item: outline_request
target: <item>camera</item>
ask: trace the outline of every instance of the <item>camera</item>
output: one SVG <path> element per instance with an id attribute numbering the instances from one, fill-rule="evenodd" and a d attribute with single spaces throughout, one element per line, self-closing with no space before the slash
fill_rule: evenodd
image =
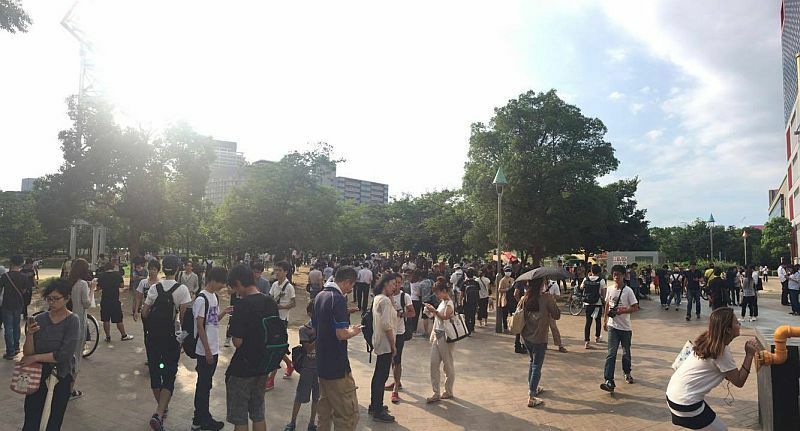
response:
<path id="1" fill-rule="evenodd" d="M 613 318 L 617 316 L 618 314 L 617 306 L 609 308 L 608 312 L 608 316 L 609 318 Z"/>

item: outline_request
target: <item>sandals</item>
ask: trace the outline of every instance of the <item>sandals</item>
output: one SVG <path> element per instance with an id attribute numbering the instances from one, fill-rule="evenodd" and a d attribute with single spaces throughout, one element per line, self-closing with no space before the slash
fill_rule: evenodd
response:
<path id="1" fill-rule="evenodd" d="M 563 346 L 559 346 L 558 351 L 562 353 L 566 353 L 569 351 Z"/>
<path id="2" fill-rule="evenodd" d="M 532 397 L 534 398 L 529 398 L 527 405 L 529 408 L 533 408 L 543 404 L 544 401 L 536 397 Z"/>
<path id="3" fill-rule="evenodd" d="M 426 399 L 426 403 L 431 404 L 431 403 L 435 403 L 441 401 L 441 397 L 438 395 L 434 395 Z"/>
<path id="4" fill-rule="evenodd" d="M 539 386 L 536 391 L 535 394 L 537 396 L 544 392 L 546 390 L 543 387 Z"/>
<path id="5" fill-rule="evenodd" d="M 451 399 L 454 397 L 453 394 L 446 392 L 444 392 L 441 396 L 440 398 L 443 400 L 447 399 Z"/>

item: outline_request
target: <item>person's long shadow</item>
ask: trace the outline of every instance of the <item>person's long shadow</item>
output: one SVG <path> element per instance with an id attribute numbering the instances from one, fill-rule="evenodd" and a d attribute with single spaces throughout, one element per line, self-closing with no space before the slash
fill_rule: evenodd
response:
<path id="1" fill-rule="evenodd" d="M 556 392 L 548 391 L 546 399 L 548 400 L 559 401 L 573 405 L 577 404 L 586 407 L 579 409 L 572 408 L 568 409 L 553 408 L 545 406 L 543 409 L 551 413 L 556 413 L 568 415 L 590 415 L 609 412 L 603 410 L 603 406 L 611 406 L 617 412 L 624 411 L 626 416 L 634 416 L 638 418 L 649 420 L 659 420 L 659 418 L 653 416 L 653 410 L 658 408 L 653 402 L 653 397 L 638 396 L 627 393 L 619 392 L 615 392 L 612 404 L 598 404 L 597 399 L 583 399 L 569 398 L 558 396 Z M 670 419 L 666 407 L 663 407 L 665 421 Z"/>
<path id="2" fill-rule="evenodd" d="M 450 400 L 443 400 L 437 403 L 431 404 L 427 404 L 425 398 L 412 393 L 405 393 L 405 396 L 415 399 L 415 402 L 420 403 L 424 406 L 426 411 L 442 418 L 454 425 L 462 427 L 465 430 L 486 430 L 489 424 L 502 424 L 502 428 L 506 430 L 523 430 L 527 431 L 532 429 L 541 430 L 559 431 L 562 429 L 551 425 L 539 424 L 521 419 L 504 412 L 495 412 L 457 397 Z M 482 421 L 474 424 L 462 423 L 457 423 L 452 421 L 452 416 L 461 417 L 467 419 L 480 417 Z"/>

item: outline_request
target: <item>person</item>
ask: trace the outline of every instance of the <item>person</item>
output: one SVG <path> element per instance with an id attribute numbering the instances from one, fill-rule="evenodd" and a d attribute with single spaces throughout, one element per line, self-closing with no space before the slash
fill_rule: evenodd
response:
<path id="1" fill-rule="evenodd" d="M 191 304 L 191 296 L 187 287 L 176 282 L 175 277 L 181 260 L 175 255 L 168 255 L 163 258 L 162 263 L 165 279 L 149 287 L 142 310 L 142 316 L 146 323 L 147 333 L 145 340 L 150 378 L 151 388 L 157 404 L 156 410 L 149 420 L 149 424 L 154 431 L 162 431 L 167 418 L 169 405 L 174 389 L 180 355 L 180 345 L 175 336 L 177 324 L 176 319 L 176 307 L 179 321 L 183 320 L 186 308 Z"/>
<path id="2" fill-rule="evenodd" d="M 478 304 L 480 296 L 480 285 L 476 278 L 476 273 L 474 268 L 471 267 L 466 270 L 462 286 L 462 303 L 464 314 L 464 318 L 467 330 L 471 335 L 474 331 L 475 327 L 476 316 L 478 309 Z"/>
<path id="3" fill-rule="evenodd" d="M 668 310 L 671 296 L 671 287 L 669 281 L 670 274 L 668 265 L 664 264 L 661 268 L 655 270 L 655 277 L 654 281 L 659 289 L 660 301 L 663 310 Z"/>
<path id="4" fill-rule="evenodd" d="M 514 299 L 515 314 L 519 307 L 518 305 L 525 293 L 529 285 L 528 281 L 516 281 L 512 287 Z M 514 343 L 515 349 L 515 353 L 522 354 L 527 354 L 528 352 L 526 347 L 524 343 L 521 338 L 521 334 L 516 334 Z"/>
<path id="5" fill-rule="evenodd" d="M 130 288 L 129 296 L 130 302 L 132 305 L 135 301 L 137 292 L 136 292 L 140 282 L 148 277 L 148 271 L 145 265 L 145 259 L 141 258 L 135 258 L 133 262 L 133 268 L 130 275 L 129 282 L 129 290 Z"/>
<path id="6" fill-rule="evenodd" d="M 601 319 L 603 312 L 603 300 L 606 290 L 606 280 L 600 276 L 602 271 L 599 265 L 595 264 L 591 266 L 589 276 L 584 279 L 581 287 L 584 293 L 585 316 L 584 335 L 585 349 L 590 349 L 590 337 L 592 322 L 594 319 L 595 327 L 595 342 L 600 344 L 601 338 Z"/>
<path id="7" fill-rule="evenodd" d="M 760 271 L 763 278 L 763 282 L 766 283 L 768 282 L 769 274 L 769 269 L 767 265 L 763 265 Z"/>
<path id="8" fill-rule="evenodd" d="M 156 259 L 152 259 L 147 261 L 148 278 L 141 280 L 136 289 L 136 296 L 132 308 L 132 317 L 134 321 L 139 320 L 144 302 L 145 297 L 148 293 L 149 288 L 159 282 L 159 274 L 161 270 L 161 263 Z M 145 338 L 145 344 L 144 342 L 146 356 L 148 358 L 147 325 L 144 319 L 142 319 L 143 335 Z M 148 361 L 144 364 L 147 365 Z"/>
<path id="9" fill-rule="evenodd" d="M 498 284 L 497 295 L 497 303 L 501 311 L 503 333 L 509 333 L 507 318 L 516 309 L 516 305 L 514 299 L 512 286 L 514 281 L 512 277 L 512 267 L 508 265 L 503 268 L 503 276 Z M 566 286 L 566 281 L 563 282 Z"/>
<path id="10" fill-rule="evenodd" d="M 128 341 L 133 339 L 133 336 L 127 333 L 124 326 L 123 317 L 120 298 L 119 299 L 120 290 L 124 288 L 124 280 L 117 270 L 114 269 L 114 265 L 112 261 L 107 261 L 103 267 L 103 271 L 97 275 L 97 284 L 102 293 L 100 305 L 101 311 L 101 318 L 105 335 L 105 342 L 111 342 L 110 329 L 110 323 L 115 323 L 121 337 L 121 341 Z"/>
<path id="11" fill-rule="evenodd" d="M 397 320 L 395 332 L 395 340 L 396 352 L 392 359 L 393 382 L 386 385 L 384 389 L 392 391 L 390 401 L 395 404 L 400 402 L 399 392 L 402 388 L 401 380 L 402 374 L 402 357 L 405 341 L 411 339 L 410 337 L 413 327 L 411 318 L 406 318 L 416 312 L 410 295 L 403 290 L 401 284 L 402 276 L 396 274 L 394 291 L 391 298 L 396 314 Z"/>
<path id="12" fill-rule="evenodd" d="M 68 309 L 71 305 L 71 311 L 79 319 L 78 334 L 87 334 L 87 323 L 86 310 L 91 307 L 91 303 L 90 296 L 94 294 L 96 284 L 93 280 L 91 286 L 85 281 L 91 277 L 88 260 L 82 259 L 76 259 L 73 262 L 69 272 L 70 276 L 67 280 L 71 286 L 70 299 Z M 74 354 L 75 356 L 75 370 L 73 376 L 71 394 L 71 398 L 76 399 L 82 397 L 83 393 L 79 390 L 75 389 L 75 385 L 80 368 L 85 343 L 79 342 L 76 346 Z"/>
<path id="13" fill-rule="evenodd" d="M 558 351 L 562 353 L 567 353 L 568 351 L 563 344 L 563 341 L 555 319 L 549 319 L 549 329 L 552 334 L 555 346 L 558 346 Z M 543 283 L 544 289 L 542 293 L 551 297 L 556 304 L 561 295 L 561 292 L 557 283 L 557 282 L 548 280 L 546 283 Z"/>
<path id="14" fill-rule="evenodd" d="M 788 297 L 788 264 L 786 263 L 784 258 L 781 258 L 781 263 L 777 270 L 777 274 L 779 281 L 781 284 L 781 305 L 785 306 L 790 305 Z"/>
<path id="15" fill-rule="evenodd" d="M 325 284 L 332 277 L 334 273 L 334 269 L 331 262 L 327 261 L 324 268 L 322 272 L 323 273 L 323 277 Z M 323 286 L 324 288 L 324 283 Z"/>
<path id="16" fill-rule="evenodd" d="M 287 276 L 290 270 L 290 264 L 286 261 L 276 262 L 273 270 L 277 280 L 273 283 L 269 292 L 278 305 L 280 320 L 288 330 L 289 310 L 296 306 L 296 297 L 294 288 Z M 291 360 L 288 355 L 284 355 L 283 361 L 286 365 L 286 370 L 283 377 L 286 380 L 292 376 L 294 369 Z M 268 391 L 274 389 L 274 378 L 280 368 L 272 371 L 269 375 L 265 388 Z"/>
<path id="17" fill-rule="evenodd" d="M 455 343 L 447 343 L 445 331 L 445 322 L 451 319 L 455 312 L 455 306 L 449 294 L 447 285 L 443 280 L 437 282 L 434 286 L 434 291 L 440 304 L 435 308 L 429 303 L 425 303 L 425 311 L 434 318 L 434 324 L 430 339 L 431 343 L 430 360 L 430 373 L 433 395 L 426 399 L 426 403 L 434 403 L 444 399 L 451 399 L 454 395 L 455 370 L 453 360 Z M 445 390 L 441 393 L 440 378 L 440 366 L 443 366 L 445 377 Z"/>
<path id="18" fill-rule="evenodd" d="M 264 346 L 265 334 L 261 324 L 264 318 L 279 315 L 277 304 L 272 296 L 262 294 L 256 286 L 253 272 L 247 264 L 239 264 L 229 271 L 227 283 L 240 296 L 231 315 L 230 331 L 235 351 L 225 372 L 227 421 L 234 425 L 234 430 L 241 431 L 249 430 L 249 424 L 252 420 L 254 431 L 266 431 L 264 399 L 264 389 L 268 374 L 262 366 L 267 352 Z"/>
<path id="19" fill-rule="evenodd" d="M 725 281 L 726 297 L 727 303 L 733 306 L 739 305 L 740 301 L 741 302 L 739 290 L 740 286 L 737 287 L 736 282 L 738 275 L 738 268 L 735 266 L 730 266 L 725 272 Z"/>
<path id="20" fill-rule="evenodd" d="M 667 301 L 667 306 L 664 310 L 668 310 L 673 298 L 675 298 L 675 310 L 679 311 L 680 304 L 684 289 L 686 285 L 686 278 L 678 265 L 675 264 L 669 278 L 669 283 L 670 295 Z"/>
<path id="21" fill-rule="evenodd" d="M 552 327 L 550 321 L 560 319 L 560 311 L 552 295 L 541 293 L 544 283 L 542 278 L 532 280 L 520 305 L 524 314 L 525 323 L 521 334 L 530 357 L 528 376 L 529 397 L 527 407 L 536 407 L 544 402 L 538 397 L 544 389 L 539 386 L 541 371 L 547 348 L 548 329 Z"/>
<path id="22" fill-rule="evenodd" d="M 310 320 L 299 328 L 299 341 L 304 353 L 302 362 L 299 364 L 297 370 L 300 375 L 296 391 L 292 413 L 292 417 L 290 423 L 285 426 L 284 431 L 294 431 L 296 427 L 296 422 L 299 411 L 302 405 L 311 402 L 311 410 L 307 431 L 317 431 L 317 426 L 315 422 L 319 398 L 319 383 L 317 373 L 316 348 L 316 334 L 312 324 L 314 317 L 313 313 L 314 307 L 314 303 L 312 299 L 307 305 L 306 310 Z"/>
<path id="23" fill-rule="evenodd" d="M 0 314 L 2 317 L 2 325 L 4 329 L 4 338 L 6 349 L 3 358 L 7 360 L 14 359 L 20 352 L 19 344 L 20 338 L 20 317 L 25 306 L 25 298 L 28 293 L 33 287 L 30 278 L 20 272 L 25 259 L 20 255 L 13 255 L 10 259 L 10 269 L 0 277 L 0 290 L 3 300 L 0 306 Z"/>
<path id="24" fill-rule="evenodd" d="M 263 294 L 270 294 L 270 290 L 271 286 L 268 279 L 264 277 L 263 272 L 264 274 L 265 268 L 263 262 L 257 262 L 252 265 L 252 270 L 254 274 L 255 281 L 257 289 Z"/>
<path id="25" fill-rule="evenodd" d="M 428 338 L 432 329 L 432 318 L 427 313 L 423 313 L 422 311 L 424 304 L 429 303 L 434 306 L 438 306 L 438 300 L 433 289 L 434 284 L 432 280 L 427 277 L 427 273 L 423 270 L 416 275 L 421 279 L 418 281 L 420 300 L 420 311 L 416 314 L 423 314 L 417 317 L 422 320 L 422 330 L 419 335 L 422 337 Z M 439 276 L 436 280 L 445 280 L 443 276 Z"/>
<path id="26" fill-rule="evenodd" d="M 719 267 L 714 268 L 712 275 L 709 279 L 708 284 L 709 300 L 712 310 L 723 307 L 726 307 L 728 303 L 727 296 L 726 280 L 722 278 L 722 268 L 718 266 Z"/>
<path id="27" fill-rule="evenodd" d="M 384 386 L 388 378 L 393 357 L 397 354 L 396 338 L 397 314 L 391 299 L 394 293 L 396 281 L 395 274 L 385 274 L 377 283 L 374 290 L 374 297 L 372 306 L 373 332 L 372 338 L 373 350 L 376 356 L 375 366 L 371 384 L 371 400 L 368 410 L 374 421 L 390 423 L 395 421 L 395 417 L 389 414 L 383 403 L 384 395 Z"/>
<path id="28" fill-rule="evenodd" d="M 742 276 L 740 276 L 740 283 L 742 287 L 741 317 L 740 321 L 743 321 L 745 317 L 746 308 L 749 308 L 750 316 L 750 321 L 757 321 L 758 311 L 757 298 L 756 283 L 754 279 L 758 275 L 754 273 L 754 267 L 749 267 L 744 272 Z"/>
<path id="29" fill-rule="evenodd" d="M 700 281 L 704 278 L 704 274 L 697 267 L 695 261 L 691 261 L 689 269 L 685 274 L 685 284 L 687 295 L 687 307 L 686 320 L 690 322 L 691 318 L 692 305 L 695 305 L 696 320 L 700 318 L 701 308 Z M 713 263 L 712 268 L 708 276 L 710 277 L 713 273 Z"/>
<path id="30" fill-rule="evenodd" d="M 319 268 L 320 264 L 316 264 L 313 268 L 308 275 L 308 280 L 307 291 L 309 295 L 309 299 L 312 301 L 322 288 L 324 283 L 322 270 L 321 272 Z"/>
<path id="31" fill-rule="evenodd" d="M 422 308 L 420 275 L 423 270 L 411 271 L 409 270 L 405 273 L 410 274 L 410 280 L 409 289 L 413 307 L 415 311 L 411 326 L 412 334 L 417 332 L 418 325 Z"/>
<path id="32" fill-rule="evenodd" d="M 453 299 L 455 304 L 460 304 L 460 297 L 462 293 L 462 286 L 465 280 L 465 274 L 460 263 L 453 264 L 453 272 L 450 277 L 450 285 L 452 289 L 453 295 Z"/>
<path id="33" fill-rule="evenodd" d="M 358 281 L 355 286 L 354 299 L 360 311 L 366 311 L 369 298 L 369 291 L 374 277 L 373 273 L 369 268 L 369 264 L 365 262 L 361 264 L 361 268 L 358 272 Z"/>
<path id="34" fill-rule="evenodd" d="M 788 293 L 792 312 L 788 313 L 796 316 L 800 314 L 800 298 L 798 298 L 800 291 L 800 264 L 796 264 L 790 267 L 788 278 Z"/>
<path id="35" fill-rule="evenodd" d="M 183 270 L 178 272 L 175 279 L 179 283 L 186 286 L 189 290 L 192 295 L 195 296 L 200 292 L 200 284 L 199 277 L 193 271 L 193 260 L 187 260 L 183 265 Z"/>
<path id="36" fill-rule="evenodd" d="M 488 314 L 490 301 L 491 285 L 491 280 L 486 275 L 490 272 L 487 267 L 480 272 L 476 278 L 476 281 L 480 284 L 480 288 L 477 312 L 477 318 L 481 327 L 486 327 L 488 322 Z"/>
<path id="37" fill-rule="evenodd" d="M 66 305 L 70 298 L 72 287 L 68 280 L 58 279 L 49 284 L 42 292 L 48 306 L 48 311 L 28 319 L 23 355 L 21 361 L 23 365 L 42 364 L 42 381 L 37 391 L 25 397 L 23 431 L 39 431 L 48 392 L 47 376 L 54 373 L 54 385 L 49 417 L 46 427 L 48 431 L 60 430 L 71 392 L 71 386 L 75 372 L 75 354 L 79 340 L 79 318 L 68 310 Z"/>
<path id="38" fill-rule="evenodd" d="M 221 267 L 212 267 L 211 271 L 206 275 L 206 282 L 203 290 L 199 292 L 192 306 L 195 323 L 195 329 L 194 333 L 197 338 L 195 349 L 197 378 L 194 399 L 194 413 L 191 431 L 204 430 L 218 431 L 224 427 L 224 422 L 215 420 L 209 411 L 209 401 L 213 378 L 218 364 L 219 346 L 219 321 L 225 317 L 227 309 L 220 312 L 217 293 L 226 286 L 228 273 L 226 269 Z"/>
<path id="39" fill-rule="evenodd" d="M 632 333 L 631 314 L 639 311 L 639 303 L 633 290 L 624 285 L 625 266 L 615 265 L 612 268 L 612 275 L 615 285 L 609 286 L 606 294 L 603 318 L 604 330 L 608 331 L 607 355 L 604 370 L 604 378 L 605 382 L 601 385 L 601 389 L 612 393 L 615 388 L 614 376 L 615 372 L 617 352 L 621 343 L 623 350 L 622 364 L 625 381 L 630 384 L 635 383 L 632 376 L 631 353 L 631 345 Z"/>
<path id="40" fill-rule="evenodd" d="M 346 296 L 352 291 L 358 275 L 355 269 L 349 266 L 341 266 L 334 276 L 334 280 L 328 282 L 314 300 L 314 315 L 313 326 L 317 336 L 316 350 L 317 354 L 317 371 L 319 380 L 320 394 L 318 409 L 320 431 L 329 431 L 334 424 L 337 430 L 354 431 L 359 421 L 358 403 L 355 382 L 353 378 L 348 356 L 347 341 L 361 333 L 361 325 L 351 325 Z"/>
<path id="41" fill-rule="evenodd" d="M 25 259 L 25 261 L 20 271 L 20 273 L 29 277 L 30 284 L 32 288 L 25 292 L 22 311 L 22 317 L 27 320 L 28 314 L 28 307 L 31 303 L 32 300 L 33 290 L 38 289 L 38 272 L 35 267 L 34 260 L 30 257 Z"/>
<path id="42" fill-rule="evenodd" d="M 745 355 L 741 367 L 737 367 L 730 346 L 731 341 L 740 335 L 741 325 L 735 317 L 733 309 L 725 307 L 713 311 L 709 318 L 709 328 L 694 340 L 693 353 L 677 369 L 670 379 L 666 392 L 667 403 L 674 425 L 689 429 L 716 430 L 720 431 L 728 429 L 705 400 L 706 395 L 725 379 L 737 387 L 743 387 L 751 373 L 753 359 L 758 351 L 758 343 L 754 337 L 745 343 Z"/>

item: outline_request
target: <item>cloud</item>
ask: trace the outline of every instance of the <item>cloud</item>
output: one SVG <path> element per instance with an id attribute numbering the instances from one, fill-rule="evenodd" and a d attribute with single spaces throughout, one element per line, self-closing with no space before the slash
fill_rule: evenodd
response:
<path id="1" fill-rule="evenodd" d="M 651 91 L 652 90 L 650 86 L 644 86 L 646 87 L 642 87 L 639 91 L 644 94 L 649 94 Z"/>
<path id="2" fill-rule="evenodd" d="M 606 50 L 606 53 L 610 58 L 613 62 L 619 62 L 623 61 L 627 58 L 628 54 L 627 50 L 623 48 L 615 48 Z"/>
<path id="3" fill-rule="evenodd" d="M 633 103 L 630 105 L 630 109 L 631 113 L 635 115 L 639 113 L 645 106 L 644 104 L 640 103 Z"/>
<path id="4" fill-rule="evenodd" d="M 622 93 L 617 91 L 613 91 L 615 92 L 610 93 L 608 97 L 609 99 L 613 101 L 617 101 L 622 99 L 626 96 Z"/>
<path id="5" fill-rule="evenodd" d="M 664 131 L 660 129 L 656 130 L 651 130 L 646 133 L 645 136 L 652 141 L 655 141 L 662 137 L 664 133 Z"/>

